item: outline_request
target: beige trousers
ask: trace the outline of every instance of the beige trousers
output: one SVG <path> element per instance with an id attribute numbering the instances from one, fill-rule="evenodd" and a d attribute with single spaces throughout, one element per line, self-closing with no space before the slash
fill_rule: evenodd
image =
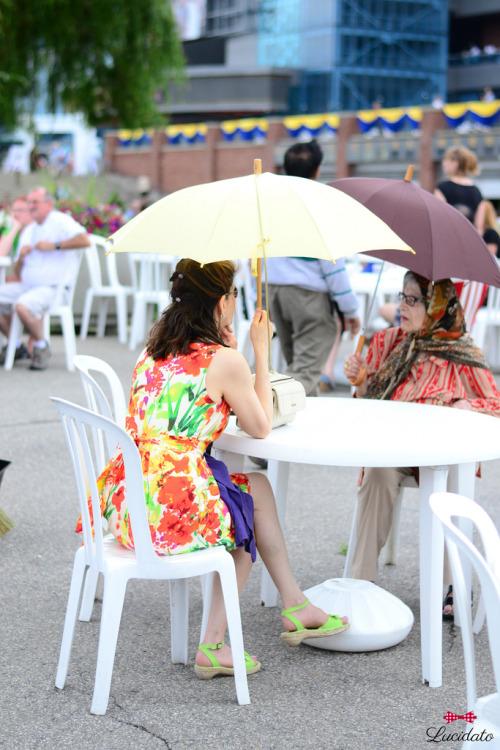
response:
<path id="1" fill-rule="evenodd" d="M 394 504 L 398 496 L 402 480 L 413 473 L 411 468 L 365 468 L 361 485 L 358 492 L 357 529 L 357 540 L 353 558 L 351 577 L 359 579 L 369 580 L 377 583 L 378 557 L 387 540 L 392 524 Z M 451 573 L 447 556 L 445 549 L 444 564 L 444 585 L 451 583 Z"/>

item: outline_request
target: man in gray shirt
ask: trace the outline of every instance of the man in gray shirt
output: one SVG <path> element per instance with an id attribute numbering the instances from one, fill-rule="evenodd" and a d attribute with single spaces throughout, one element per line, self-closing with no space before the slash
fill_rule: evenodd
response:
<path id="1" fill-rule="evenodd" d="M 309 258 L 271 258 L 267 260 L 267 271 L 270 312 L 287 365 L 287 373 L 302 383 L 308 396 L 317 396 L 320 375 L 337 336 L 337 322 L 334 310 L 335 304 L 343 315 L 346 328 L 354 335 L 360 330 L 360 321 L 357 315 L 359 302 L 352 291 L 343 258 L 334 262 Z M 285 154 L 284 165 L 286 174 L 311 179 L 317 179 L 323 154 L 316 141 L 292 145 Z"/>

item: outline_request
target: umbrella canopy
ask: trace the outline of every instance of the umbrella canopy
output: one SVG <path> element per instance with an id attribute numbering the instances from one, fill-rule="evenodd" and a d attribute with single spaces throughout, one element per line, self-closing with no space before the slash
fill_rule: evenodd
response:
<path id="1" fill-rule="evenodd" d="M 375 256 L 414 271 L 431 280 L 450 278 L 473 280 L 500 287 L 500 268 L 472 223 L 455 208 L 406 179 L 401 180 L 378 178 L 344 178 L 328 183 L 333 188 L 341 191 L 357 200 L 386 222 L 391 228 L 415 250 L 415 255 L 398 253 L 389 248 L 371 253 Z"/>
<path id="2" fill-rule="evenodd" d="M 309 179 L 263 173 L 194 186 L 176 192 L 158 201 L 132 219 L 108 239 L 108 248 L 114 252 L 130 252 L 165 253 L 188 257 L 202 263 L 224 260 L 281 256 L 300 256 L 333 260 L 354 253 L 386 248 L 410 251 L 410 246 L 380 219 L 345 193 Z"/>

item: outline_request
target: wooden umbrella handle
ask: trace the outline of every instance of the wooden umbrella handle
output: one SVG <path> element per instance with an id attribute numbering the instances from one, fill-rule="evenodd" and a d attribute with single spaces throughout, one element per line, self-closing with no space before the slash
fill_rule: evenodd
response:
<path id="1" fill-rule="evenodd" d="M 362 384 L 366 376 L 366 367 L 363 366 L 361 369 L 359 374 L 357 378 L 348 378 L 353 386 L 358 386 Z M 362 333 L 359 337 L 357 345 L 355 352 L 357 354 L 361 354 L 366 340 L 365 336 Z"/>
<path id="2" fill-rule="evenodd" d="M 258 257 L 257 262 L 257 308 L 262 309 L 262 259 Z M 254 174 L 262 174 L 262 163 L 261 159 L 256 158 L 254 161 Z"/>

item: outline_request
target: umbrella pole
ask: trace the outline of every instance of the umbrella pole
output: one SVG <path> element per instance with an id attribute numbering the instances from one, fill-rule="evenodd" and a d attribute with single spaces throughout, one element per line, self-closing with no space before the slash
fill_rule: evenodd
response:
<path id="1" fill-rule="evenodd" d="M 262 309 L 262 274 L 261 276 L 262 268 L 262 259 L 258 257 L 257 262 L 257 308 Z"/>

